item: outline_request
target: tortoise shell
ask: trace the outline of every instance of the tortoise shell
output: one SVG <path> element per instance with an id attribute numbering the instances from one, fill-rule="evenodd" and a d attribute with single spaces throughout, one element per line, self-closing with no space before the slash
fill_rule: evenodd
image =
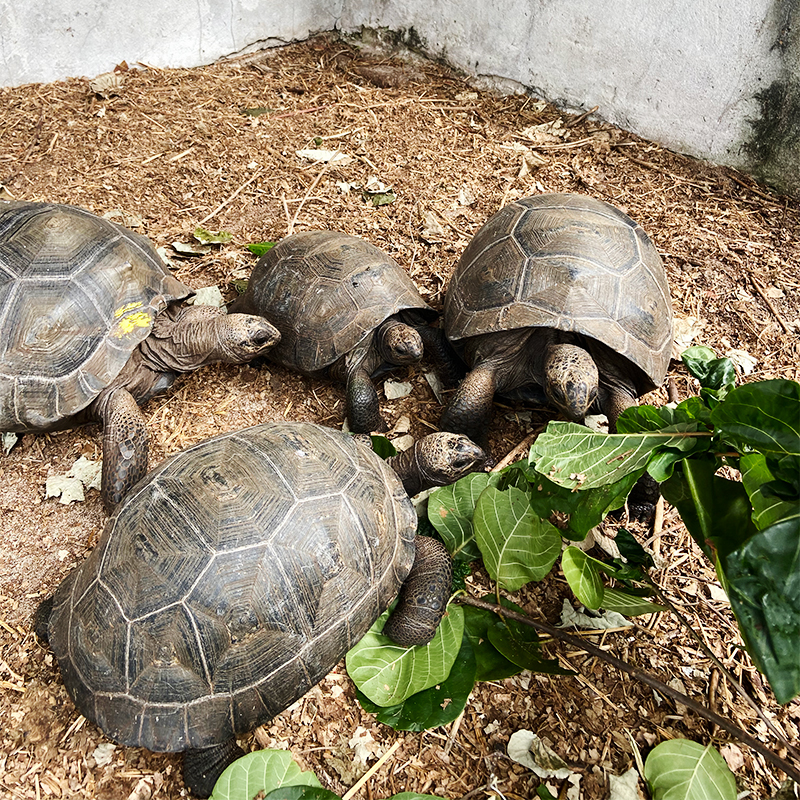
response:
<path id="1" fill-rule="evenodd" d="M 257 727 L 293 703 L 330 671 L 395 598 L 413 563 L 416 514 L 395 472 L 368 448 L 342 432 L 307 423 L 271 423 L 219 436 L 174 455 L 139 483 L 107 525 L 95 550 L 58 588 L 48 626 L 50 644 L 59 661 L 65 684 L 79 710 L 118 742 L 164 752 L 209 747 Z"/>
<path id="2" fill-rule="evenodd" d="M 0 431 L 23 431 L 49 428 L 83 410 L 119 374 L 137 345 L 150 334 L 155 316 L 171 303 L 190 296 L 191 290 L 169 275 L 149 239 L 78 207 L 36 202 L 0 202 L 0 359 Z"/>
<path id="3" fill-rule="evenodd" d="M 641 370 L 636 374 L 641 393 L 661 384 L 668 368 L 672 339 L 672 309 L 665 271 L 659 254 L 641 227 L 613 205 L 585 196 L 573 194 L 548 194 L 516 200 L 493 215 L 471 240 L 453 274 L 448 287 L 444 310 L 445 332 L 458 350 L 460 340 L 479 335 L 529 327 L 547 327 L 581 334 L 605 344 Z"/>
<path id="4" fill-rule="evenodd" d="M 357 237 L 331 231 L 309 231 L 295 234 L 282 240 L 258 261 L 251 276 L 245 301 L 252 299 L 254 308 L 280 330 L 281 342 L 269 352 L 270 359 L 307 374 L 324 370 L 354 348 L 387 318 L 403 310 L 415 309 L 433 318 L 436 314 L 424 301 L 406 272 L 392 259 L 376 247 Z"/>

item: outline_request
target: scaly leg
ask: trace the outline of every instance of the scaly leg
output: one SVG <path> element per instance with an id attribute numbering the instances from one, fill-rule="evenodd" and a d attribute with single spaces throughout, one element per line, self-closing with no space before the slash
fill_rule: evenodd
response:
<path id="1" fill-rule="evenodd" d="M 105 507 L 109 514 L 114 512 L 132 486 L 146 474 L 148 465 L 148 437 L 144 418 L 133 396 L 125 388 L 116 388 L 108 396 L 102 396 L 97 407 L 104 431 L 103 438 L 103 457 L 101 495 Z"/>

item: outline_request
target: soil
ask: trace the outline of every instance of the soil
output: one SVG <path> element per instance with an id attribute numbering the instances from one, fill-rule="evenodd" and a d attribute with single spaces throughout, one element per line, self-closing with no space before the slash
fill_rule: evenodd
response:
<path id="1" fill-rule="evenodd" d="M 666 264 L 681 344 L 702 343 L 722 354 L 744 350 L 756 363 L 744 380 L 800 377 L 800 210 L 796 201 L 774 195 L 741 174 L 683 157 L 592 117 L 573 117 L 529 96 L 500 96 L 476 90 L 461 76 L 435 63 L 368 52 L 329 36 L 193 70 L 167 70 L 124 64 L 97 85 L 83 79 L 0 89 L 0 179 L 5 197 L 72 203 L 109 215 L 167 248 L 177 277 L 194 287 L 218 286 L 228 301 L 256 260 L 245 246 L 310 228 L 334 228 L 366 238 L 404 265 L 429 303 L 439 310 L 449 274 L 470 238 L 492 213 L 514 198 L 543 192 L 574 191 L 607 200 L 632 215 L 652 237 Z M 582 798 L 608 797 L 609 778 L 634 764 L 632 740 L 644 754 L 657 742 L 680 736 L 721 747 L 743 790 L 755 798 L 771 797 L 783 777 L 764 759 L 685 709 L 586 654 L 551 642 L 543 650 L 581 673 L 575 678 L 525 675 L 477 686 L 461 719 L 446 728 L 419 733 L 394 732 L 361 709 L 342 665 L 294 706 L 241 741 L 245 748 L 288 748 L 302 768 L 313 770 L 326 788 L 343 795 L 393 746 L 389 758 L 350 796 L 372 800 L 405 790 L 453 798 L 533 798 L 539 779 L 505 754 L 509 735 L 522 728 L 536 732 L 581 776 Z M 170 798 L 185 795 L 177 756 L 111 746 L 100 730 L 80 716 L 68 698 L 53 658 L 30 631 L 35 607 L 94 546 L 106 520 L 96 490 L 68 506 L 44 495 L 46 478 L 67 472 L 77 457 L 100 458 L 99 428 L 87 427 L 24 437 L 0 462 L 0 515 L 4 531 L 0 579 L 0 795 L 11 798 Z M 169 393 L 146 404 L 152 464 L 202 438 L 246 425 L 282 418 L 343 424 L 342 391 L 336 384 L 301 377 L 276 366 L 212 366 L 178 380 Z M 643 534 L 661 564 L 653 576 L 707 644 L 790 740 L 798 741 L 800 703 L 779 707 L 745 652 L 729 607 L 710 567 L 669 507 L 653 532 Z M 593 637 L 602 647 L 674 684 L 781 752 L 779 745 L 671 614 L 641 618 L 635 628 Z M 413 385 L 411 396 L 381 403 L 390 425 L 407 415 L 415 437 L 435 428 L 441 409 L 418 366 L 398 373 Z M 500 405 L 491 433 L 492 452 L 501 458 L 548 418 L 547 412 Z M 514 598 L 532 613 L 556 623 L 567 584 L 557 575 Z M 205 254 L 180 259 L 170 244 L 190 241 L 197 225 L 233 237 Z M 298 149 L 337 149 L 351 157 L 350 163 L 324 164 L 297 156 Z M 392 190 L 394 201 L 376 206 L 361 192 L 372 177 Z M 673 360 L 669 375 L 680 398 L 696 390 L 682 366 Z M 665 403 L 663 388 L 645 399 Z"/>

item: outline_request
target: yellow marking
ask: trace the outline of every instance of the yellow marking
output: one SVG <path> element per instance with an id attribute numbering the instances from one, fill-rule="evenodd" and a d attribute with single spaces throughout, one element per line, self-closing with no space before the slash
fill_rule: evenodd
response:
<path id="1" fill-rule="evenodd" d="M 129 315 L 119 321 L 118 326 L 118 335 L 126 335 L 131 333 L 136 327 L 147 328 L 151 326 L 151 315 L 145 311 L 140 311 Z"/>
<path id="2" fill-rule="evenodd" d="M 134 301 L 123 306 L 119 308 L 114 311 L 114 316 L 117 318 L 121 317 L 124 314 L 134 309 L 139 308 L 143 305 L 143 301 Z"/>

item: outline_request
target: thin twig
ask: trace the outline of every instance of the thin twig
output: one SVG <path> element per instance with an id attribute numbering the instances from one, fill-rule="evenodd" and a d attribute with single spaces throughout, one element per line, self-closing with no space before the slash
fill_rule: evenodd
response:
<path id="1" fill-rule="evenodd" d="M 792 333 L 791 329 L 774 305 L 771 300 L 766 294 L 764 288 L 752 273 L 750 277 L 752 284 L 759 295 L 768 307 L 786 333 Z"/>
<path id="2" fill-rule="evenodd" d="M 233 193 L 208 215 L 199 222 L 199 225 L 203 225 L 211 219 L 234 199 L 261 174 L 263 168 L 259 167 L 252 176 Z"/>
<path id="3" fill-rule="evenodd" d="M 579 639 L 561 629 L 536 620 L 525 614 L 521 614 L 491 603 L 462 595 L 453 602 L 471 605 L 488 610 L 536 629 L 575 647 L 584 650 L 614 667 L 627 673 L 656 691 L 691 709 L 707 720 L 715 724 L 760 754 L 767 760 L 794 780 L 800 783 L 800 769 L 776 754 L 755 738 L 728 720 L 635 666 L 626 662 L 590 643 Z"/>
<path id="4" fill-rule="evenodd" d="M 534 431 L 526 437 L 517 445 L 499 462 L 492 468 L 491 472 L 498 472 L 508 465 L 519 459 L 529 448 L 538 435 L 539 431 Z"/>
<path id="5" fill-rule="evenodd" d="M 595 105 L 594 107 L 588 110 L 571 120 L 565 123 L 564 127 L 569 128 L 573 127 L 579 124 L 585 120 L 589 116 L 599 110 L 599 105 Z"/>
<path id="6" fill-rule="evenodd" d="M 330 161 L 324 163 L 322 168 L 306 192 L 299 204 L 292 218 L 289 223 L 287 235 L 292 235 L 296 223 L 300 213 L 304 205 L 324 174 L 326 173 L 330 165 Z"/>
<path id="7" fill-rule="evenodd" d="M 389 758 L 403 743 L 403 739 L 398 739 L 386 753 L 378 759 L 378 760 L 348 791 L 343 795 L 342 800 L 350 800 L 353 796 L 383 765 Z"/>

